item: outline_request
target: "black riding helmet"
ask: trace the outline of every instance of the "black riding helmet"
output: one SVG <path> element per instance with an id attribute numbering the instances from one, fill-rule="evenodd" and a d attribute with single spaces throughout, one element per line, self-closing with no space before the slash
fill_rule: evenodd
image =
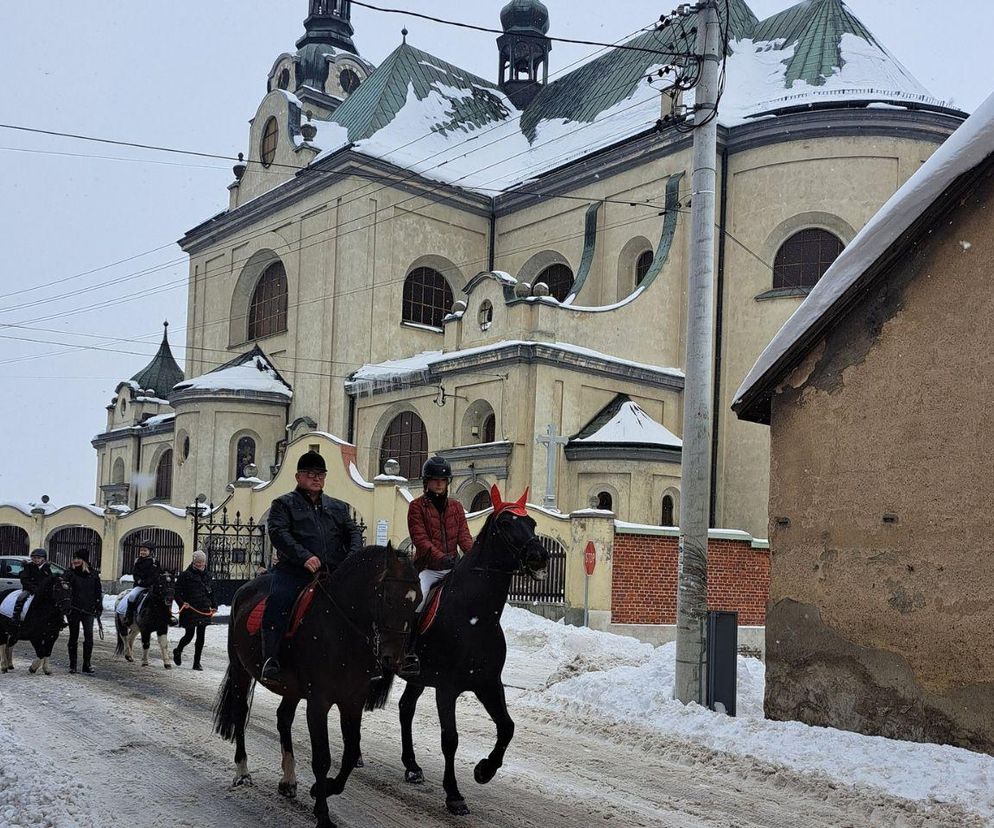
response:
<path id="1" fill-rule="evenodd" d="M 443 456 L 433 456 L 426 461 L 423 466 L 421 476 L 424 483 L 431 479 L 439 479 L 452 480 L 452 471 L 449 463 Z"/>

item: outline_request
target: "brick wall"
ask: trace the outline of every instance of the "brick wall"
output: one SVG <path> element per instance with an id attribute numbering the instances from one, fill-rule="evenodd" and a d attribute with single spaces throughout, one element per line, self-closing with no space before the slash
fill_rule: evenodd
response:
<path id="1" fill-rule="evenodd" d="M 615 534 L 613 555 L 612 590 L 612 622 L 632 624 L 676 624 L 678 538 L 673 537 L 622 533 Z M 764 625 L 769 588 L 769 550 L 753 548 L 746 540 L 710 539 L 708 559 L 708 609 L 738 612 L 739 625 Z"/>

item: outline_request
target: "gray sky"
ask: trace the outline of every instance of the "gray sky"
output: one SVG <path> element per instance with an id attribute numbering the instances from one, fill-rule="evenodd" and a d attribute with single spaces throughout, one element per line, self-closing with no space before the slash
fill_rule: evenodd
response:
<path id="1" fill-rule="evenodd" d="M 0 223 L 5 252 L 0 274 L 0 500 L 32 500 L 48 493 L 56 503 L 93 501 L 96 463 L 89 439 L 102 430 L 114 385 L 145 365 L 161 339 L 162 319 L 169 319 L 174 352 L 182 366 L 186 302 L 186 265 L 175 240 L 185 231 L 226 206 L 230 163 L 0 130 Z M 169 4 L 114 0 L 6 3 L 0 39 L 0 122 L 227 155 L 247 150 L 247 123 L 265 92 L 266 76 L 276 56 L 295 47 L 308 0 L 176 0 Z M 947 0 L 940 8 L 915 0 L 849 0 L 849 7 L 933 94 L 971 112 L 994 88 L 976 61 L 994 43 L 994 14 L 987 0 Z M 412 44 L 496 81 L 495 37 L 354 7 L 355 42 L 363 56 L 377 63 L 399 44 L 401 27 L 408 27 Z M 675 0 L 658 5 L 640 0 L 548 0 L 554 36 L 612 42 L 645 25 L 677 4 Z M 441 16 L 495 27 L 503 0 L 406 0 L 396 3 Z M 550 71 L 582 58 L 595 49 L 555 43 Z M 760 19 L 790 6 L 789 0 L 749 0 Z M 51 341 L 29 344 L 9 337 Z M 111 350 L 84 350 L 82 344 Z"/>

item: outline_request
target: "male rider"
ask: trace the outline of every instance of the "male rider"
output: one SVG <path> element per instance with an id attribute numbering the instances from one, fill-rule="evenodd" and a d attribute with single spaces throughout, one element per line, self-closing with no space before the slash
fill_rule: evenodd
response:
<path id="1" fill-rule="evenodd" d="M 47 560 L 47 551 L 42 548 L 36 548 L 30 554 L 30 561 L 21 569 L 20 578 L 22 591 L 15 602 L 12 621 L 16 625 L 20 624 L 23 607 L 29 595 L 34 595 L 45 579 L 53 574 L 51 567 Z"/>
<path id="2" fill-rule="evenodd" d="M 271 570 L 271 585 L 262 620 L 263 680 L 279 681 L 281 666 L 279 660 L 280 645 L 287 629 L 290 612 L 298 596 L 323 567 L 330 573 L 350 555 L 360 550 L 363 542 L 360 530 L 352 519 L 349 504 L 322 493 L 328 469 L 323 458 L 317 451 L 308 451 L 299 458 L 295 477 L 297 485 L 293 491 L 273 500 L 268 519 L 268 531 L 271 542 L 278 554 L 278 562 Z"/>
<path id="3" fill-rule="evenodd" d="M 134 623 L 134 616 L 140 597 L 145 591 L 153 586 L 161 571 L 159 564 L 154 555 L 156 546 L 150 539 L 142 539 L 140 543 L 134 563 L 132 572 L 135 585 L 129 594 L 127 600 L 127 608 L 124 623 L 129 626 Z"/>

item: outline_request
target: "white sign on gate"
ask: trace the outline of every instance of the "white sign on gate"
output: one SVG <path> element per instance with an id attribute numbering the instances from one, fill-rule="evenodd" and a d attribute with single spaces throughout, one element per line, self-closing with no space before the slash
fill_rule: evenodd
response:
<path id="1" fill-rule="evenodd" d="M 375 545 L 383 546 L 387 544 L 388 538 L 388 532 L 389 524 L 387 519 L 378 519 L 376 526 Z"/>

